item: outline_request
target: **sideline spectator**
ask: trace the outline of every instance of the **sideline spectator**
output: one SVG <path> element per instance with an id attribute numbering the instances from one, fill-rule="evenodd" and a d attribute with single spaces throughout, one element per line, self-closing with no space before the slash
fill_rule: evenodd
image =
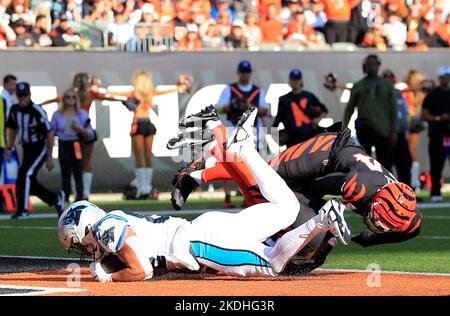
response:
<path id="1" fill-rule="evenodd" d="M 429 123 L 429 127 L 428 131 L 429 141 L 430 171 L 432 180 L 431 197 L 431 202 L 438 202 L 443 200 L 441 193 L 441 177 L 445 161 L 450 157 L 450 81 L 450 66 L 443 66 L 438 69 L 439 82 L 439 86 L 430 92 L 425 98 L 422 107 L 422 111 L 421 118 Z"/>
<path id="2" fill-rule="evenodd" d="M 268 7 L 270 6 L 274 6 L 274 8 L 276 16 L 280 15 L 282 11 L 282 1 L 280 0 L 258 0 L 258 12 L 260 16 L 260 19 L 264 19 L 267 17 L 268 11 Z"/>
<path id="3" fill-rule="evenodd" d="M 66 15 L 61 15 L 59 25 L 55 30 L 53 30 L 50 34 L 52 41 L 52 46 L 60 47 L 64 47 L 78 42 L 82 39 L 82 35 L 75 32 L 71 29 L 70 24 L 71 23 Z"/>
<path id="4" fill-rule="evenodd" d="M 226 10 L 220 10 L 218 14 L 217 20 L 217 24 L 221 35 L 225 38 L 229 36 L 231 32 L 232 20 L 230 13 Z"/>
<path id="5" fill-rule="evenodd" d="M 258 24 L 258 15 L 254 12 L 248 12 L 245 19 L 245 26 L 244 30 L 246 39 L 247 39 L 247 46 L 250 50 L 254 50 L 258 48 L 261 43 L 262 39 L 262 35 L 261 30 Z"/>
<path id="6" fill-rule="evenodd" d="M 278 18 L 275 4 L 271 4 L 267 6 L 267 12 L 266 17 L 260 20 L 260 25 L 262 36 L 262 44 L 273 44 L 278 45 L 283 43 L 283 26 L 282 22 Z"/>
<path id="7" fill-rule="evenodd" d="M 396 144 L 393 148 L 393 163 L 396 169 L 399 181 L 411 186 L 411 174 L 412 160 L 407 140 L 409 107 L 400 90 L 394 88 L 394 94 L 396 99 L 398 110 L 398 136 Z M 396 76 L 391 70 L 387 69 L 382 74 L 383 78 L 395 85 L 396 81 Z"/>
<path id="8" fill-rule="evenodd" d="M 405 48 L 405 44 L 407 39 L 407 28 L 405 24 L 401 21 L 401 17 L 396 14 L 391 14 L 388 18 L 386 23 L 383 26 L 384 30 L 384 34 L 388 41 L 388 46 L 396 50 L 401 50 Z"/>
<path id="9" fill-rule="evenodd" d="M 211 18 L 217 21 L 218 22 L 220 12 L 223 11 L 227 11 L 230 17 L 230 23 L 234 21 L 235 17 L 235 13 L 233 9 L 231 8 L 230 7 L 230 0 L 216 0 L 214 1 L 215 5 L 211 10 L 211 15 L 210 13 Z"/>
<path id="10" fill-rule="evenodd" d="M 20 18 L 13 24 L 13 29 L 16 34 L 16 39 L 13 46 L 18 47 L 33 47 L 35 43 L 31 34 L 27 31 L 27 27 L 24 20 Z"/>
<path id="11" fill-rule="evenodd" d="M 71 86 L 77 93 L 78 98 L 80 101 L 80 108 L 89 114 L 90 109 L 94 101 L 99 100 L 117 101 L 118 100 L 104 95 L 105 94 L 99 93 L 100 83 L 99 79 L 94 76 L 90 76 L 86 73 L 76 73 L 72 81 Z M 83 197 L 85 200 L 89 200 L 93 175 L 93 169 L 91 164 L 93 147 L 97 137 L 95 130 L 94 135 L 91 139 L 85 141 L 86 143 L 83 175 L 84 191 Z M 62 102 L 62 96 L 42 102 L 41 105 L 49 104 L 55 102 Z"/>
<path id="12" fill-rule="evenodd" d="M 10 162 L 11 149 L 15 141 L 17 135 L 23 148 L 23 155 L 19 169 L 16 184 L 17 212 L 11 217 L 16 219 L 28 217 L 28 205 L 30 194 L 36 195 L 47 204 L 55 206 L 59 215 L 63 211 L 65 198 L 63 192 L 56 194 L 48 190 L 37 181 L 37 174 L 39 170 L 44 163 L 49 171 L 53 170 L 54 164 L 51 156 L 54 142 L 54 135 L 44 110 L 38 105 L 34 104 L 31 100 L 30 84 L 23 82 L 17 84 L 16 92 L 19 102 L 12 106 L 7 122 L 8 132 L 6 152 L 6 159 Z"/>
<path id="13" fill-rule="evenodd" d="M 48 47 L 52 46 L 52 40 L 48 31 L 48 18 L 44 15 L 38 15 L 36 18 L 36 22 L 32 32 L 31 31 L 31 35 L 33 39 L 35 47 Z"/>
<path id="14" fill-rule="evenodd" d="M 327 21 L 325 25 L 324 32 L 327 43 L 331 44 L 338 42 L 347 42 L 349 39 L 349 31 L 352 7 L 362 0 L 319 0 L 324 6 L 324 10 L 327 17 Z"/>
<path id="15" fill-rule="evenodd" d="M 292 19 L 289 23 L 287 28 L 287 32 L 285 36 L 286 40 L 291 40 L 298 41 L 299 44 L 308 47 L 318 47 L 322 45 L 319 40 L 313 28 L 310 26 L 308 24 L 303 10 L 298 10 L 294 15 Z"/>
<path id="16" fill-rule="evenodd" d="M 26 25 L 32 25 L 35 19 L 33 11 L 30 10 L 30 0 L 12 0 L 11 5 L 7 8 L 6 12 L 11 18 L 11 22 L 15 22 L 21 18 L 24 20 Z"/>
<path id="17" fill-rule="evenodd" d="M 220 33 L 219 27 L 218 26 L 214 20 L 210 20 L 207 25 L 207 28 L 205 33 L 202 37 L 202 44 L 203 48 L 208 49 L 225 50 L 226 48 L 225 41 L 223 37 Z"/>
<path id="18" fill-rule="evenodd" d="M 420 139 L 420 134 L 425 130 L 425 126 L 423 122 L 420 118 L 422 104 L 425 97 L 426 93 L 422 87 L 422 83 L 424 79 L 423 75 L 418 70 L 412 69 L 408 71 L 408 72 L 404 80 L 407 86 L 403 91 L 403 95 L 408 105 L 410 117 L 408 139 L 409 149 L 412 160 L 411 179 L 411 187 L 414 188 L 420 187 L 420 165 L 417 156 L 417 146 Z"/>
<path id="19" fill-rule="evenodd" d="M 362 47 L 367 48 L 375 48 L 381 51 L 385 51 L 387 48 L 387 44 L 382 30 L 381 27 L 375 26 L 371 28 L 370 28 L 368 32 L 366 33 L 364 38 L 361 44 Z"/>
<path id="20" fill-rule="evenodd" d="M 72 174 L 75 181 L 75 186 L 76 190 L 75 201 L 79 201 L 84 199 L 83 190 L 83 162 L 86 154 L 85 145 L 85 141 L 94 138 L 94 132 L 90 124 L 88 113 L 80 109 L 80 102 L 77 94 L 73 88 L 70 88 L 63 93 L 60 108 L 53 115 L 51 121 L 51 127 L 58 139 L 59 160 L 61 172 L 62 189 L 65 194 L 65 202 L 68 202 L 71 192 L 71 180 Z"/>
<path id="21" fill-rule="evenodd" d="M 298 69 L 293 69 L 289 74 L 289 85 L 292 90 L 279 98 L 278 111 L 272 126 L 277 127 L 282 122 L 284 126 L 284 133 L 286 138 L 282 145 L 286 144 L 288 148 L 304 141 L 323 131 L 318 125 L 321 119 L 327 115 L 328 109 L 318 99 L 315 95 L 310 92 L 302 89 L 304 88 L 302 72 Z"/>
<path id="22" fill-rule="evenodd" d="M 229 49 L 232 50 L 236 49 L 241 50 L 247 49 L 247 41 L 245 37 L 244 30 L 244 25 L 242 21 L 236 20 L 233 23 L 231 33 L 225 40 Z"/>
<path id="23" fill-rule="evenodd" d="M 281 11 L 280 16 L 281 19 L 284 25 L 287 25 L 288 23 L 296 12 L 301 9 L 299 0 L 287 0 L 287 6 L 284 6 Z"/>
<path id="24" fill-rule="evenodd" d="M 3 79 L 3 89 L 1 95 L 1 97 L 5 100 L 6 104 L 6 116 L 8 117 L 12 106 L 17 103 L 16 95 L 16 90 L 17 80 L 16 76 L 11 74 L 7 74 Z"/>
<path id="25" fill-rule="evenodd" d="M 200 38 L 199 31 L 197 25 L 193 24 L 188 24 L 187 27 L 187 33 L 185 37 L 186 38 L 184 38 L 178 42 L 178 47 L 180 50 L 189 51 L 200 51 L 202 48 L 202 43 Z"/>
<path id="26" fill-rule="evenodd" d="M 0 49 L 5 49 L 8 47 L 13 45 L 16 39 L 16 35 L 13 29 L 9 26 L 7 21 L 0 18 Z"/>
<path id="27" fill-rule="evenodd" d="M 158 91 L 154 88 L 151 75 L 144 70 L 137 70 L 133 75 L 132 82 L 133 90 L 126 92 L 118 92 L 108 91 L 108 94 L 116 96 L 124 96 L 129 98 L 127 102 L 129 109 L 134 112 L 134 116 L 131 128 L 131 134 L 135 159 L 135 174 L 138 185 L 137 191 L 135 199 L 148 199 L 152 190 L 153 167 L 152 160 L 152 151 L 153 139 L 156 132 L 156 127 L 150 120 L 149 111 L 153 106 L 153 97 L 169 93 L 186 91 L 187 86 L 183 84 L 177 84 L 177 88 L 163 91 Z"/>
<path id="28" fill-rule="evenodd" d="M 265 91 L 251 82 L 252 66 L 250 62 L 245 59 L 238 64 L 237 71 L 238 81 L 227 85 L 226 86 L 220 96 L 217 105 L 219 112 L 226 114 L 225 126 L 230 127 L 235 127 L 239 119 L 247 108 L 253 106 L 258 108 L 258 115 L 254 126 L 257 127 L 256 138 L 256 146 L 259 151 L 263 150 L 265 145 L 265 133 L 262 131 L 264 126 L 262 119 L 268 112 L 268 105 L 265 100 Z M 226 197 L 225 195 L 224 208 L 235 208 L 231 201 L 231 183 L 227 181 L 224 187 Z"/>
<path id="29" fill-rule="evenodd" d="M 343 123 L 347 126 L 356 107 L 358 110 L 358 114 L 355 125 L 358 140 L 369 156 L 373 145 L 376 150 L 376 158 L 386 169 L 390 170 L 392 166 L 392 147 L 395 146 L 397 140 L 398 118 L 397 104 L 395 98 L 393 85 L 378 75 L 381 62 L 377 55 L 368 55 L 363 62 L 363 71 L 366 75 L 364 78 L 354 84 L 351 93 L 350 98 L 345 110 Z"/>

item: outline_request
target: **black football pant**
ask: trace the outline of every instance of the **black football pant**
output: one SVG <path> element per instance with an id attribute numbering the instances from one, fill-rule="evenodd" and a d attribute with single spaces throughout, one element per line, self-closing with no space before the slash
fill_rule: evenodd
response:
<path id="1" fill-rule="evenodd" d="M 17 210 L 19 213 L 25 211 L 28 207 L 28 202 L 31 194 L 36 196 L 49 205 L 55 205 L 57 201 L 57 194 L 48 190 L 37 181 L 37 175 L 39 170 L 46 160 L 47 148 L 47 142 L 41 142 L 30 145 L 23 145 L 23 160 L 20 165 L 16 182 L 16 188 Z"/>
<path id="2" fill-rule="evenodd" d="M 393 161 L 392 157 L 393 153 L 393 149 L 390 143 L 389 137 L 379 136 L 381 135 L 376 134 L 373 130 L 367 127 L 357 129 L 357 136 L 358 140 L 365 151 L 371 157 L 371 152 L 372 146 L 375 147 L 376 155 L 376 160 L 381 163 L 381 165 L 390 171 L 392 170 Z"/>
<path id="3" fill-rule="evenodd" d="M 408 142 L 405 133 L 398 133 L 398 139 L 396 145 L 393 149 L 393 160 L 395 167 L 397 171 L 398 179 L 401 182 L 411 186 L 411 172 L 412 160 L 411 155 L 409 149 Z"/>
<path id="4" fill-rule="evenodd" d="M 71 193 L 71 179 L 72 173 L 75 181 L 76 195 L 76 201 L 79 201 L 83 199 L 83 159 L 77 159 L 75 152 L 74 141 L 59 141 L 58 145 L 59 147 L 59 161 L 61 170 L 62 188 L 65 194 L 66 201 L 68 201 Z M 84 151 L 81 147 L 84 147 L 82 142 L 78 142 L 80 145 L 82 157 L 84 156 Z"/>
<path id="5" fill-rule="evenodd" d="M 430 172 L 432 181 L 431 196 L 441 196 L 441 184 L 440 182 L 446 158 L 447 158 L 443 144 L 443 136 L 431 136 L 429 139 L 429 148 L 428 146 L 430 161 Z"/>

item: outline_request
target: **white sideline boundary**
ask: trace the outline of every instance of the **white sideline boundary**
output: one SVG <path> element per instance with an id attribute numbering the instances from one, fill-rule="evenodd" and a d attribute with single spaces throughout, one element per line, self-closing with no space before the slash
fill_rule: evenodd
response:
<path id="1" fill-rule="evenodd" d="M 66 288 L 59 288 L 45 287 L 23 286 L 0 284 L 0 289 L 6 289 L 29 290 L 35 290 L 39 292 L 22 293 L 2 294 L 0 294 L 0 296 L 32 296 L 49 294 L 60 293 L 77 293 L 85 291 L 84 289 Z"/>

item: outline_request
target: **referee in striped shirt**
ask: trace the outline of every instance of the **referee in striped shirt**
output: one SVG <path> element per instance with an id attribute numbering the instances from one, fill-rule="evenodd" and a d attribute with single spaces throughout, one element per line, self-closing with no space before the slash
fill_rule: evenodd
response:
<path id="1" fill-rule="evenodd" d="M 64 194 L 62 191 L 58 194 L 51 192 L 40 184 L 37 180 L 37 175 L 39 170 L 45 162 L 46 166 L 49 171 L 53 170 L 54 165 L 51 154 L 54 142 L 54 134 L 45 112 L 40 106 L 33 103 L 31 99 L 30 85 L 25 82 L 19 82 L 16 88 L 16 95 L 19 103 L 12 106 L 10 112 L 7 123 L 8 139 L 8 144 L 6 148 L 6 160 L 10 160 L 11 149 L 17 137 L 23 148 L 23 159 L 19 169 L 16 184 L 17 211 L 12 218 L 26 218 L 28 215 L 28 203 L 30 194 L 36 195 L 49 205 L 55 206 L 59 214 L 63 211 L 64 205 Z"/>

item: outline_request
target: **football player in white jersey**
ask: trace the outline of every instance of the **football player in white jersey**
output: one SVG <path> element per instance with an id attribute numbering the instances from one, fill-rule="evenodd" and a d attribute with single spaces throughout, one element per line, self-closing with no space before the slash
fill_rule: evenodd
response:
<path id="1" fill-rule="evenodd" d="M 159 258 L 164 258 L 168 270 L 181 269 L 195 271 L 199 271 L 201 267 L 208 267 L 220 273 L 238 276 L 275 276 L 281 273 L 290 259 L 320 232 L 330 231 L 346 245 L 350 238 L 350 232 L 343 216 L 344 206 L 334 199 L 325 204 L 318 214 L 302 225 L 286 233 L 271 246 L 264 243 L 269 237 L 291 225 L 295 220 L 300 208 L 297 198 L 282 179 L 263 159 L 255 149 L 252 134 L 252 125 L 256 115 L 256 109 L 250 109 L 243 116 L 236 129 L 229 137 L 226 144 L 227 152 L 235 155 L 246 163 L 257 181 L 262 194 L 268 202 L 254 205 L 235 214 L 214 211 L 205 213 L 191 222 L 183 219 L 171 217 L 147 217 L 123 211 L 113 211 L 106 214 L 93 204 L 84 201 L 73 204 L 62 215 L 58 225 L 60 239 L 67 249 L 78 248 L 99 258 L 107 254 L 116 255 L 124 264 L 124 268 L 112 273 L 105 272 L 100 260 L 91 265 L 91 272 L 95 279 L 101 282 L 122 281 L 139 281 L 153 277 L 153 267 L 158 264 Z"/>

